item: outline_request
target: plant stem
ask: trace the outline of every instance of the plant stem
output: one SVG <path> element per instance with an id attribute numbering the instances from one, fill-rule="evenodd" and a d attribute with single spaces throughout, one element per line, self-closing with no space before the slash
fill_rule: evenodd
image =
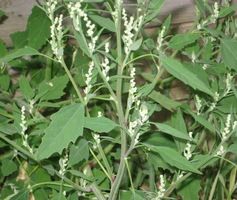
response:
<path id="1" fill-rule="evenodd" d="M 93 156 L 103 171 L 107 177 L 111 180 L 113 179 L 111 177 L 104 167 L 97 157 L 91 149 L 90 150 L 90 151 Z"/>
<path id="2" fill-rule="evenodd" d="M 60 61 L 60 62 L 64 69 L 67 75 L 73 86 L 73 87 L 75 90 L 77 94 L 77 95 L 79 98 L 82 104 L 83 103 L 84 105 L 84 100 L 75 81 L 72 76 L 63 59 Z"/>
<path id="3" fill-rule="evenodd" d="M 125 161 L 128 173 L 131 186 L 133 193 L 135 193 L 135 191 L 132 178 L 131 173 L 127 159 L 126 157 L 125 160 Z"/>

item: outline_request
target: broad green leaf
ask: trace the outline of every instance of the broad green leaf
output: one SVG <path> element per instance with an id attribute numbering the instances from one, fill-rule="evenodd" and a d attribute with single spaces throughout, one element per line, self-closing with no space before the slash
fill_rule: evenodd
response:
<path id="1" fill-rule="evenodd" d="M 150 21 L 156 17 L 157 17 L 158 13 L 159 14 L 162 7 L 165 1 L 166 0 L 151 0 L 149 4 L 149 7 L 147 15 L 145 17 L 145 21 L 144 19 L 145 23 L 146 23 Z"/>
<path id="2" fill-rule="evenodd" d="M 118 126 L 115 122 L 107 118 L 103 117 L 87 117 L 86 116 L 85 121 L 84 127 L 99 133 L 103 133 L 103 132 L 107 133 L 109 132 Z"/>
<path id="3" fill-rule="evenodd" d="M 186 69 L 180 62 L 172 58 L 167 57 L 165 56 L 161 56 L 160 59 L 163 65 L 167 71 L 175 77 L 191 87 L 196 90 L 199 90 L 203 92 L 212 96 L 213 96 L 213 93 L 209 87 L 209 86 L 199 79 L 197 75 L 191 71 Z"/>
<path id="4" fill-rule="evenodd" d="M 234 96 L 228 96 L 224 98 L 219 102 L 218 101 L 218 105 L 215 107 L 219 110 L 225 113 L 237 113 L 237 98 Z"/>
<path id="5" fill-rule="evenodd" d="M 177 190 L 179 195 L 185 200 L 187 199 L 191 200 L 198 200 L 200 199 L 199 192 L 201 189 L 201 181 L 198 177 L 191 176 L 190 178 L 189 176 L 186 180 L 185 179 Z"/>
<path id="6" fill-rule="evenodd" d="M 96 15 L 92 14 L 94 15 L 89 15 L 90 18 L 97 24 L 103 28 L 104 28 L 112 32 L 116 32 L 115 25 L 114 23 L 110 18 L 106 17 L 102 17 L 98 15 Z"/>
<path id="7" fill-rule="evenodd" d="M 236 66 L 237 60 L 237 40 L 235 39 L 222 39 L 221 42 L 221 51 L 223 59 L 224 64 L 228 67 L 233 69 L 237 71 L 237 64 Z"/>
<path id="8" fill-rule="evenodd" d="M 1 172 L 3 176 L 8 176 L 16 171 L 17 171 L 17 165 L 12 160 L 8 159 L 5 159 L 1 161 Z"/>
<path id="9" fill-rule="evenodd" d="M 25 47 L 27 44 L 28 33 L 27 31 L 24 31 L 20 32 L 15 32 L 10 35 L 12 42 L 15 48 L 16 49 Z"/>
<path id="10" fill-rule="evenodd" d="M 180 50 L 184 48 L 186 46 L 196 41 L 200 36 L 198 33 L 184 33 L 182 34 L 178 34 L 173 37 L 172 38 L 169 42 L 169 47 L 174 49 L 176 50 Z"/>
<path id="11" fill-rule="evenodd" d="M 68 81 L 68 77 L 65 75 L 66 76 L 55 77 L 50 81 L 49 82 L 43 81 L 39 86 L 37 98 L 40 98 L 42 102 L 42 100 L 51 100 L 60 98 L 63 94 L 64 96 L 64 91 L 63 91 L 67 85 L 69 80 Z"/>
<path id="12" fill-rule="evenodd" d="M 15 128 L 13 124 L 1 123 L 0 124 L 0 132 L 4 133 L 8 135 L 12 135 L 16 133 L 17 133 L 17 129 Z"/>
<path id="13" fill-rule="evenodd" d="M 166 124 L 162 123 L 154 123 L 157 127 L 158 128 L 160 129 L 158 130 L 164 133 L 168 134 L 174 137 L 186 140 L 190 140 L 190 138 L 188 134 L 185 134 L 185 133 L 178 130 Z"/>
<path id="14" fill-rule="evenodd" d="M 40 160 L 47 158 L 53 154 L 54 153 L 61 153 L 63 149 L 68 147 L 68 146 L 71 142 L 75 142 L 77 138 L 83 134 L 84 116 L 84 106 L 81 104 L 71 104 L 73 105 L 69 105 L 62 108 L 57 112 L 51 116 L 51 120 L 52 120 L 49 126 L 45 130 L 45 134 L 42 139 L 42 142 L 39 147 L 37 153 L 37 158 Z"/>
<path id="15" fill-rule="evenodd" d="M 67 199 L 62 192 L 58 192 L 54 191 L 52 196 L 51 200 L 67 200 Z"/>
<path id="16" fill-rule="evenodd" d="M 25 48 L 18 49 L 12 52 L 11 52 L 3 57 L 1 58 L 0 59 L 0 63 L 7 63 L 15 59 L 20 58 L 24 56 L 30 56 L 37 55 L 41 55 L 38 51 L 30 47 L 23 47 Z"/>
<path id="17" fill-rule="evenodd" d="M 14 196 L 10 199 L 12 200 L 28 200 L 29 198 L 29 192 L 30 194 L 29 189 L 23 189 L 19 191 L 18 192 L 15 196 Z"/>
<path id="18" fill-rule="evenodd" d="M 168 147 L 164 147 L 148 146 L 151 150 L 157 152 L 162 158 L 165 161 L 170 165 L 175 167 L 181 170 L 188 171 L 199 174 L 201 174 L 201 172 L 190 162 L 184 157 L 182 156 L 176 151 L 175 150 Z"/>
<path id="19" fill-rule="evenodd" d="M 149 95 L 150 98 L 161 105 L 163 107 L 168 110 L 172 112 L 178 108 L 178 107 L 182 105 L 180 103 L 173 100 L 169 98 L 164 95 L 163 95 L 159 92 L 153 90 Z"/>
<path id="20" fill-rule="evenodd" d="M 19 81 L 19 84 L 20 90 L 25 98 L 28 100 L 31 100 L 34 96 L 34 91 L 30 85 L 29 81 L 23 76 L 22 76 Z"/>
<path id="21" fill-rule="evenodd" d="M 73 145 L 70 147 L 69 160 L 69 165 L 71 165 L 71 166 L 76 164 L 83 160 L 83 159 L 87 161 L 89 157 L 89 148 L 87 140 L 83 139 L 80 139 L 80 140 L 77 144 Z"/>
<path id="22" fill-rule="evenodd" d="M 27 29 L 28 35 L 28 46 L 38 49 L 42 47 L 46 42 L 50 35 L 50 27 L 51 23 L 45 12 L 41 9 L 39 7 L 35 6 L 32 10 L 32 12 L 28 19 Z"/>

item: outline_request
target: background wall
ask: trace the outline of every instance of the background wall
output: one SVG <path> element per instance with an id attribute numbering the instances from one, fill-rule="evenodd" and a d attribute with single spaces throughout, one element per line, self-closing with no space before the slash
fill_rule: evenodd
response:
<path id="1" fill-rule="evenodd" d="M 3 24 L 0 24 L 0 38 L 4 40 L 7 45 L 11 45 L 11 41 L 9 35 L 9 34 L 17 31 L 21 31 L 25 29 L 27 18 L 30 13 L 33 6 L 37 4 L 35 0 L 0 0 L 0 9 L 4 10 L 7 13 L 8 19 L 3 22 Z M 194 0 L 165 0 L 165 3 L 160 15 L 161 19 L 171 13 L 173 17 L 173 24 L 177 24 L 182 26 L 182 30 L 188 28 L 195 17 Z M 135 4 L 136 0 L 124 0 L 128 9 L 133 9 Z M 237 2 L 237 0 L 233 1 Z"/>

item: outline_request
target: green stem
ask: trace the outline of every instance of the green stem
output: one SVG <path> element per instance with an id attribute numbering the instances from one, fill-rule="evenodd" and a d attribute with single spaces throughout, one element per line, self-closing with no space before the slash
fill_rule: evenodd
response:
<path id="1" fill-rule="evenodd" d="M 101 146 L 101 144 L 98 144 L 98 149 L 100 153 L 102 159 L 104 163 L 106 169 L 110 178 L 111 181 L 112 179 L 112 175 L 113 173 L 109 163 Z"/>
<path id="2" fill-rule="evenodd" d="M 109 179 L 111 182 L 112 180 L 112 178 L 106 170 L 102 164 L 92 150 L 90 148 L 90 151 L 94 158 L 97 162 L 101 168 L 102 170 Z"/>
<path id="3" fill-rule="evenodd" d="M 125 161 L 128 173 L 131 186 L 133 193 L 135 193 L 135 191 L 134 187 L 131 173 L 127 159 L 126 157 L 125 160 Z"/>
<path id="4" fill-rule="evenodd" d="M 214 181 L 212 185 L 212 186 L 208 200 L 213 200 L 214 195 L 218 180 L 219 175 L 220 173 L 220 169 L 219 169 Z"/>
<path id="5" fill-rule="evenodd" d="M 71 74 L 71 73 L 67 67 L 67 66 L 64 61 L 63 58 L 60 62 L 64 69 L 67 75 L 73 86 L 73 87 L 75 90 L 77 94 L 77 95 L 79 98 L 82 104 L 83 103 L 84 105 L 84 100 L 75 81 Z"/>

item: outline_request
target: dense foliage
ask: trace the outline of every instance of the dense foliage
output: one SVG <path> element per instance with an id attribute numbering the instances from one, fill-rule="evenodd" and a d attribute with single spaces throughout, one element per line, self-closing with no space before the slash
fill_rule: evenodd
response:
<path id="1" fill-rule="evenodd" d="M 122 0 L 48 0 L 43 4 L 33 8 L 25 31 L 11 34 L 13 46 L 10 50 L 0 41 L 0 62 L 1 66 L 0 87 L 0 199 L 24 200 L 28 199 L 45 200 L 107 199 L 111 200 L 146 199 L 220 200 L 237 198 L 235 192 L 237 185 L 237 121 L 236 117 L 237 107 L 236 73 L 237 69 L 237 22 L 234 16 L 237 7 L 229 1 L 210 4 L 203 0 L 196 0 L 196 19 L 191 29 L 183 33 L 176 33 L 172 26 L 172 17 L 168 16 L 157 30 L 150 31 L 149 25 L 155 22 L 165 0 L 137 0 L 136 6 L 129 12 Z M 3 20 L 5 13 L 0 10 L 0 19 Z"/>

